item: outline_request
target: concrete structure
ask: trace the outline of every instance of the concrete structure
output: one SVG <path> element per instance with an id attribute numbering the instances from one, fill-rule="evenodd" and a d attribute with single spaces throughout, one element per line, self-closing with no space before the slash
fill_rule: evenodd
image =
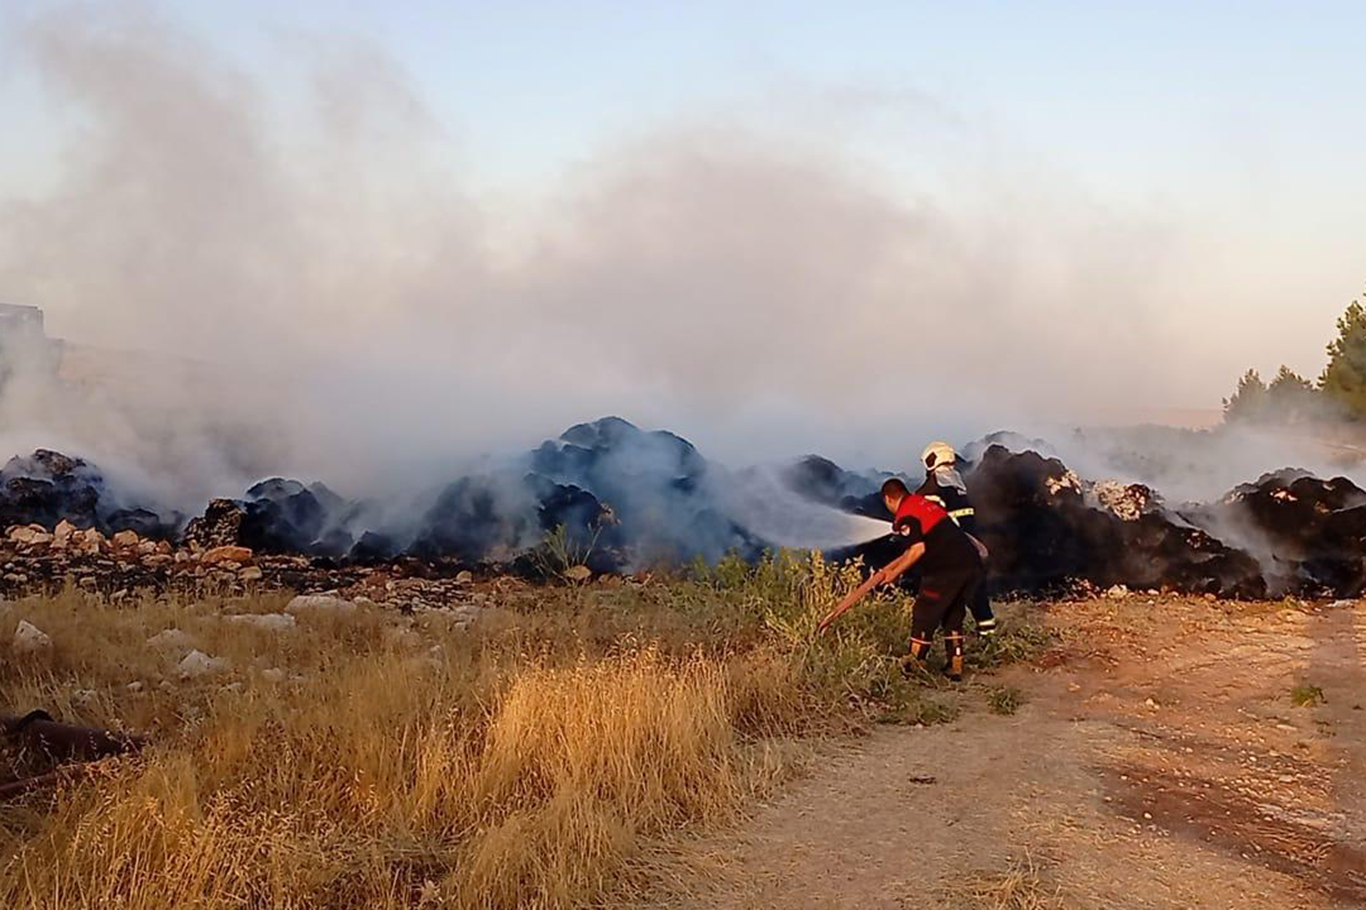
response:
<path id="1" fill-rule="evenodd" d="M 0 382 L 11 377 L 16 370 L 39 370 L 47 372 L 54 371 L 60 359 L 61 343 L 46 336 L 43 312 L 39 307 L 7 304 L 0 304 Z"/>

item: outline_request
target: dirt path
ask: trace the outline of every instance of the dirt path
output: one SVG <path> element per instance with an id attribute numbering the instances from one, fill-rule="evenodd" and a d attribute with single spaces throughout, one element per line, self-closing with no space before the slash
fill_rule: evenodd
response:
<path id="1" fill-rule="evenodd" d="M 1366 609 L 1357 604 L 1328 606 L 1241 605 L 1134 598 L 1057 606 L 1048 617 L 1064 641 L 1035 668 L 1015 668 L 964 690 L 965 714 L 953 724 L 924 729 L 882 728 L 858 743 L 834 749 L 821 769 L 760 810 L 744 828 L 698 846 L 722 871 L 697 884 L 684 906 L 742 908 L 1068 907 L 1073 908 L 1317 908 L 1366 906 Z M 1014 685 L 1027 701 L 1014 716 L 995 716 L 982 705 L 985 685 Z M 1317 703 L 1300 707 L 1291 696 L 1296 686 Z"/>

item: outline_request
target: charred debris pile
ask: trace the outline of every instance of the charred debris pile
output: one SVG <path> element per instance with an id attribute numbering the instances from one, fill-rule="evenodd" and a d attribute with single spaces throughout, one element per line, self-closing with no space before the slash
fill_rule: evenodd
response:
<path id="1" fill-rule="evenodd" d="M 717 559 L 730 552 L 757 559 L 769 545 L 727 509 L 726 487 L 745 480 L 710 463 L 689 442 L 669 432 L 646 432 L 617 417 L 571 428 L 498 470 L 462 477 L 407 504 L 347 499 L 319 483 L 273 478 L 254 485 L 239 499 L 215 499 L 193 518 L 145 503 L 127 502 L 93 464 L 47 450 L 12 459 L 0 471 L 0 589 L 11 591 L 68 582 L 112 593 L 210 580 L 230 585 L 277 585 L 309 591 L 344 586 L 374 572 L 390 577 L 453 578 L 468 569 L 534 575 L 556 565 L 594 574 L 624 574 L 647 567 Z M 1209 504 L 1170 504 L 1144 485 L 1085 481 L 1056 459 L 987 444 L 965 474 L 991 558 L 991 585 L 997 592 L 1050 593 L 1085 584 L 1252 598 L 1281 594 L 1357 596 L 1366 585 L 1366 493 L 1346 478 L 1320 479 L 1292 469 L 1262 477 Z M 815 455 L 784 468 L 781 481 L 792 495 L 861 516 L 886 518 L 877 490 L 885 474 L 851 472 Z M 891 555 L 885 538 L 829 553 L 876 566 Z"/>

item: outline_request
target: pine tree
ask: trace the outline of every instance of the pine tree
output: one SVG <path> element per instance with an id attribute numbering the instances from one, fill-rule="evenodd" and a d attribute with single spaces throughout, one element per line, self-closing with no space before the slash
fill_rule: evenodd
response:
<path id="1" fill-rule="evenodd" d="M 1224 418 L 1226 422 L 1254 422 L 1263 419 L 1267 411 L 1268 401 L 1268 388 L 1256 370 L 1249 370 L 1240 380 L 1233 396 L 1224 400 Z"/>
<path id="2" fill-rule="evenodd" d="M 1312 417 L 1319 393 L 1310 382 L 1292 371 L 1283 364 L 1274 379 L 1267 388 L 1266 402 L 1268 419 L 1283 423 L 1303 423 Z"/>
<path id="3" fill-rule="evenodd" d="M 1319 387 L 1328 398 L 1338 404 L 1344 413 L 1356 419 L 1366 419 L 1366 311 L 1358 301 L 1353 301 L 1344 314 L 1337 322 L 1338 336 L 1327 348 L 1329 361 L 1319 381 Z"/>

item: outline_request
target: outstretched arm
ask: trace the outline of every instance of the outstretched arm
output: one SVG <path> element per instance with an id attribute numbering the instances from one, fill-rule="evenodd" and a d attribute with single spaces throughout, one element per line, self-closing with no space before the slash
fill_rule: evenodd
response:
<path id="1" fill-rule="evenodd" d="M 924 554 L 926 546 L 922 543 L 915 543 L 905 553 L 871 576 L 861 585 L 844 598 L 819 624 L 818 631 L 823 632 L 841 616 L 860 601 L 879 584 L 891 584 L 913 566 Z"/>

